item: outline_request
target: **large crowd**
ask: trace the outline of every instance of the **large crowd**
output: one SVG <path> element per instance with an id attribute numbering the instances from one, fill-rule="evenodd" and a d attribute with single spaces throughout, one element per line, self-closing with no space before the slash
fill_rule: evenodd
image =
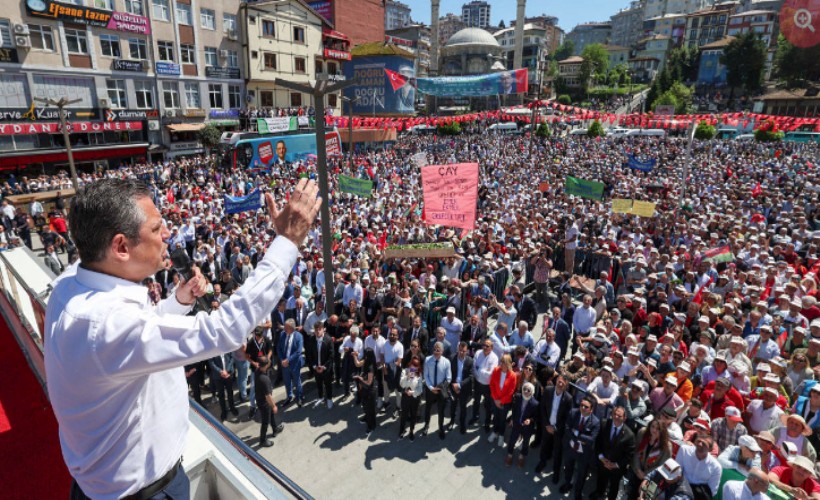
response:
<path id="1" fill-rule="evenodd" d="M 279 306 L 238 351 L 185 368 L 193 398 L 201 402 L 203 386 L 216 393 L 223 421 L 248 401 L 248 418 L 261 417 L 260 444 L 268 444 L 268 423 L 274 435 L 282 430 L 271 413 L 295 406 L 361 405 L 365 432 L 393 424 L 398 440 L 482 428 L 489 445 L 506 447 L 505 464 L 550 471 L 561 492 L 580 498 L 588 474 L 593 475 L 595 495 L 615 499 L 621 487 L 628 498 L 766 498 L 766 494 L 820 499 L 815 453 L 820 443 L 820 260 L 818 145 L 814 144 L 696 141 L 689 159 L 684 138 L 591 139 L 574 137 L 542 139 L 481 133 L 450 137 L 404 135 L 393 147 L 330 160 L 332 248 L 335 290 L 326 291 L 319 222 L 304 242 Z M 184 248 L 210 282 L 207 307 L 218 308 L 245 280 L 275 234 L 265 211 L 225 215 L 222 194 L 245 195 L 257 187 L 283 200 L 300 176 L 316 177 L 316 166 L 310 162 L 272 167 L 270 171 L 223 170 L 215 158 L 197 157 L 82 174 L 81 185 L 104 176 L 138 177 L 148 184 L 171 232 L 168 249 Z M 480 166 L 478 219 L 472 232 L 425 224 L 417 153 L 426 153 L 426 164 L 477 162 Z M 452 241 L 454 254 L 444 258 L 385 258 L 386 245 Z M 605 183 L 602 201 L 565 195 L 564 179 L 568 175 Z M 64 176 L 10 179 L 2 193 L 66 188 Z M 146 285 L 152 301 L 168 296 L 181 281 L 170 262 Z M 656 202 L 656 213 L 651 219 L 612 212 L 613 197 Z M 373 197 L 364 199 L 337 190 L 338 173 L 373 180 Z M 626 167 L 629 155 L 658 160 L 651 173 Z M 12 222 L 5 230 L 14 236 L 18 211 L 5 200 L 2 210 Z M 285 384 L 287 398 L 278 404 L 267 396 L 274 384 Z M 315 379 L 315 394 L 307 394 L 301 380 Z M 537 457 L 526 463 L 532 447 Z"/>

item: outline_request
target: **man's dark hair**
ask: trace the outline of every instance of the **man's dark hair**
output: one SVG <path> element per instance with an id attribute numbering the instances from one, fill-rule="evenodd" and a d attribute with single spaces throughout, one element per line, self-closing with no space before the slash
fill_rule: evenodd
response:
<path id="1" fill-rule="evenodd" d="M 137 203 L 140 198 L 151 197 L 151 192 L 147 185 L 140 181 L 129 179 L 103 179 L 81 189 L 71 202 L 69 224 L 71 233 L 83 263 L 87 264 L 102 261 L 105 257 L 112 240 L 117 234 L 123 234 L 130 242 L 139 243 L 140 228 L 145 220 L 145 213 Z"/>

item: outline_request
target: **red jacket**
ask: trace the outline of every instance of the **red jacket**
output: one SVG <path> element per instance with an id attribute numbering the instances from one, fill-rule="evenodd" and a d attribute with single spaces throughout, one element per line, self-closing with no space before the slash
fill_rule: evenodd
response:
<path id="1" fill-rule="evenodd" d="M 502 405 L 511 404 L 515 390 L 517 386 L 517 374 L 511 370 L 508 371 L 503 386 L 500 385 L 501 377 L 501 367 L 497 366 L 492 372 L 489 385 L 490 386 L 491 396 L 493 400 L 500 400 Z"/>
<path id="2" fill-rule="evenodd" d="M 707 412 L 712 420 L 718 418 L 725 417 L 725 411 L 726 407 L 733 406 L 737 408 L 742 412 L 745 410 L 745 406 L 742 395 L 733 387 L 728 390 L 722 401 L 711 401 L 714 390 L 715 381 L 711 381 L 704 389 L 699 398 L 704 404 L 703 410 Z"/>

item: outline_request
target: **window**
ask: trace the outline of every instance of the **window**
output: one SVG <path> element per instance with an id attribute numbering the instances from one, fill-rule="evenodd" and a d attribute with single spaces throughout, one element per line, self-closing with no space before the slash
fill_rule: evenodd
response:
<path id="1" fill-rule="evenodd" d="M 223 14 L 223 30 L 225 33 L 232 32 L 236 32 L 236 16 L 229 14 Z"/>
<path id="2" fill-rule="evenodd" d="M 55 52 L 54 37 L 52 27 L 48 26 L 34 25 L 29 24 L 29 29 L 31 37 L 32 48 L 48 51 Z"/>
<path id="3" fill-rule="evenodd" d="M 110 99 L 112 108 L 127 108 L 125 80 L 106 79 L 106 85 L 109 99 Z"/>
<path id="4" fill-rule="evenodd" d="M 271 37 L 271 38 L 275 37 L 275 25 L 274 21 L 268 20 L 262 20 L 262 26 L 263 36 L 266 37 Z"/>
<path id="5" fill-rule="evenodd" d="M 154 98 L 153 87 L 151 82 L 140 80 L 134 82 L 136 98 L 136 107 L 140 109 L 154 109 Z"/>
<path id="6" fill-rule="evenodd" d="M 335 94 L 328 94 L 328 106 L 333 108 L 337 107 L 338 104 L 337 99 L 337 95 Z"/>
<path id="7" fill-rule="evenodd" d="M 305 29 L 302 27 L 293 26 L 293 40 L 294 42 L 305 43 Z"/>
<path id="8" fill-rule="evenodd" d="M 227 62 L 227 66 L 231 68 L 238 68 L 239 64 L 238 59 L 238 52 L 236 51 L 229 50 L 228 53 Z"/>
<path id="9" fill-rule="evenodd" d="M 176 82 L 163 82 L 162 85 L 163 99 L 165 108 L 170 109 L 176 109 L 180 107 L 178 87 Z"/>
<path id="10" fill-rule="evenodd" d="M 91 6 L 98 9 L 109 10 L 114 10 L 113 0 L 92 0 Z"/>
<path id="11" fill-rule="evenodd" d="M 121 56 L 120 52 L 120 48 L 119 37 L 115 35 L 101 34 L 100 36 L 100 40 L 102 55 L 105 56 L 118 58 Z"/>
<path id="12" fill-rule="evenodd" d="M 0 47 L 13 47 L 11 34 L 11 30 L 10 21 L 6 19 L 0 19 Z"/>
<path id="13" fill-rule="evenodd" d="M 320 74 L 324 72 L 324 67 L 322 61 L 317 59 L 316 61 L 315 59 L 315 74 L 319 75 Z"/>
<path id="14" fill-rule="evenodd" d="M 195 53 L 195 47 L 192 45 L 180 44 L 180 62 L 184 64 L 196 64 Z"/>
<path id="15" fill-rule="evenodd" d="M 223 108 L 222 84 L 209 84 L 208 88 L 209 94 L 209 103 L 211 109 L 219 109 Z"/>
<path id="16" fill-rule="evenodd" d="M 302 105 L 302 94 L 300 93 L 291 93 L 290 96 L 290 105 L 294 107 L 298 107 Z"/>
<path id="17" fill-rule="evenodd" d="M 263 64 L 264 69 L 276 70 L 277 68 L 276 58 L 276 54 L 270 53 L 264 53 Z"/>
<path id="18" fill-rule="evenodd" d="M 251 50 L 251 59 L 258 59 L 258 51 L 253 50 L 252 52 Z"/>
<path id="19" fill-rule="evenodd" d="M 299 57 L 295 57 L 294 60 L 294 64 L 295 72 L 300 73 L 305 73 L 306 71 L 306 62 L 305 58 Z"/>
<path id="20" fill-rule="evenodd" d="M 154 20 L 170 21 L 170 13 L 169 0 L 152 0 L 153 6 L 153 16 Z"/>
<path id="21" fill-rule="evenodd" d="M 273 107 L 274 100 L 272 91 L 260 91 L 260 105 L 263 107 Z"/>
<path id="22" fill-rule="evenodd" d="M 144 15 L 143 4 L 143 0 L 124 0 L 125 5 L 125 9 L 128 13 L 141 16 Z"/>
<path id="23" fill-rule="evenodd" d="M 192 25 L 192 18 L 191 5 L 188 4 L 176 3 L 176 15 L 178 24 L 188 25 Z"/>
<path id="24" fill-rule="evenodd" d="M 205 29 L 212 30 L 216 30 L 215 19 L 215 11 L 210 9 L 200 9 L 200 17 L 201 27 Z"/>
<path id="25" fill-rule="evenodd" d="M 128 40 L 129 46 L 130 58 L 138 60 L 147 60 L 147 45 L 145 40 L 136 38 L 132 38 Z"/>
<path id="26" fill-rule="evenodd" d="M 239 85 L 228 85 L 228 89 L 229 107 L 233 109 L 242 107 L 241 98 L 241 89 Z"/>
<path id="27" fill-rule="evenodd" d="M 65 35 L 68 51 L 70 54 L 88 54 L 88 43 L 86 31 L 82 30 L 66 28 L 65 31 Z"/>
<path id="28" fill-rule="evenodd" d="M 337 64 L 333 62 L 328 62 L 327 65 L 327 70 L 328 74 L 335 75 L 338 71 Z"/>
<path id="29" fill-rule="evenodd" d="M 218 66 L 217 49 L 213 47 L 205 47 L 204 51 L 205 55 L 205 67 L 214 67 Z"/>
<path id="30" fill-rule="evenodd" d="M 201 107 L 200 102 L 199 87 L 197 83 L 185 83 L 185 90 L 186 108 L 197 108 L 197 109 Z"/>
<path id="31" fill-rule="evenodd" d="M 166 61 L 175 62 L 174 55 L 173 42 L 165 41 L 157 41 L 158 51 L 158 59 L 161 61 Z"/>

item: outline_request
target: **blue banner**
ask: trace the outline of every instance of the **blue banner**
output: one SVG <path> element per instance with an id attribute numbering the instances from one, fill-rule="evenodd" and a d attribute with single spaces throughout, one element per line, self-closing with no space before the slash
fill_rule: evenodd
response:
<path id="1" fill-rule="evenodd" d="M 528 92 L 528 70 L 524 68 L 510 71 L 502 71 L 497 73 L 467 76 L 424 78 L 416 79 L 418 92 L 443 97 L 483 96 L 503 94 L 514 94 Z"/>
<path id="2" fill-rule="evenodd" d="M 181 69 L 180 65 L 172 62 L 157 61 L 155 64 L 155 70 L 158 75 L 164 75 L 179 76 L 181 73 Z"/>
<path id="3" fill-rule="evenodd" d="M 225 212 L 228 214 L 234 214 L 249 211 L 255 211 L 262 207 L 261 201 L 261 197 L 258 189 L 253 189 L 246 197 L 236 197 L 228 195 L 224 195 L 224 200 Z"/>
<path id="4" fill-rule="evenodd" d="M 392 56 L 381 56 L 357 57 L 343 65 L 346 80 L 356 79 L 356 84 L 344 90 L 345 97 L 356 100 L 346 105 L 344 112 L 348 113 L 347 106 L 352 105 L 354 114 L 368 116 L 407 114 L 415 114 L 416 84 L 414 61 L 403 57 Z"/>
<path id="5" fill-rule="evenodd" d="M 637 159 L 634 155 L 630 155 L 627 163 L 628 167 L 634 169 L 639 170 L 645 172 L 650 172 L 656 166 L 657 160 L 655 159 L 649 159 L 644 161 Z"/>

